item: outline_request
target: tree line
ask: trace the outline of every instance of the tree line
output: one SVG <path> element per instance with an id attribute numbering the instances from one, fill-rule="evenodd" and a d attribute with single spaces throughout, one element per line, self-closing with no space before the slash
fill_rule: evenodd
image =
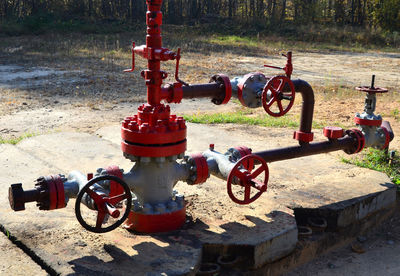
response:
<path id="1" fill-rule="evenodd" d="M 214 19 L 229 19 L 239 24 L 256 23 L 262 26 L 272 26 L 290 23 L 299 24 L 324 24 L 347 25 L 369 27 L 379 27 L 385 30 L 400 32 L 400 0 L 164 0 L 162 9 L 164 13 L 164 22 L 175 24 L 183 24 L 212 21 Z M 146 9 L 145 0 L 0 0 L 0 16 L 1 20 L 18 19 L 51 14 L 62 20 L 79 19 L 102 20 L 120 20 L 130 22 L 143 22 Z"/>

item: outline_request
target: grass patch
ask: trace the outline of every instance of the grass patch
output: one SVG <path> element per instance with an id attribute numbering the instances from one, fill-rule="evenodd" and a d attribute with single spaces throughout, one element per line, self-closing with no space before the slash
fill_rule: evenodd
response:
<path id="1" fill-rule="evenodd" d="M 399 152 L 394 151 L 394 156 L 391 160 L 389 155 L 386 151 L 382 150 L 373 149 L 369 149 L 360 156 L 353 159 L 342 158 L 343 163 L 358 165 L 356 166 L 367 168 L 378 171 L 386 173 L 390 178 L 392 182 L 396 184 L 400 189 L 400 159 Z"/>
<path id="2" fill-rule="evenodd" d="M 192 123 L 205 124 L 239 124 L 254 125 L 268 127 L 273 127 L 284 128 L 286 127 L 295 128 L 299 127 L 299 119 L 295 118 L 291 116 L 284 116 L 276 118 L 265 115 L 255 115 L 250 112 L 241 111 L 237 112 L 215 113 L 200 113 L 188 115 L 183 116 L 185 120 Z M 319 122 L 313 121 L 313 128 L 322 128 L 326 125 Z"/>
<path id="3" fill-rule="evenodd" d="M 23 140 L 27 138 L 33 137 L 38 135 L 35 133 L 27 133 L 17 137 L 9 138 L 3 139 L 5 138 L 0 137 L 0 144 L 10 144 L 15 145 L 22 141 Z"/>

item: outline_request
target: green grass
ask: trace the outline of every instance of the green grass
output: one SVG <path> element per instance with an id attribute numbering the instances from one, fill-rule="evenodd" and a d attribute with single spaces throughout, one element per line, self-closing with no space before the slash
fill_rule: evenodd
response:
<path id="1" fill-rule="evenodd" d="M 35 133 L 27 133 L 17 137 L 9 138 L 3 139 L 5 138 L 0 137 L 0 144 L 10 144 L 15 145 L 22 141 L 23 140 L 27 138 L 33 137 L 38 135 Z"/>
<path id="2" fill-rule="evenodd" d="M 393 159 L 389 163 L 390 159 L 388 153 L 382 150 L 372 149 L 368 149 L 366 152 L 355 158 L 351 159 L 342 158 L 342 161 L 345 163 L 357 165 L 357 166 L 367 168 L 378 171 L 386 173 L 390 178 L 392 182 L 396 184 L 400 189 L 400 153 L 395 150 L 395 155 Z"/>
<path id="3" fill-rule="evenodd" d="M 240 112 L 213 113 L 210 114 L 206 113 L 202 113 L 187 115 L 183 116 L 185 120 L 192 123 L 207 124 L 239 124 L 254 125 L 268 127 L 277 127 L 282 128 L 286 127 L 295 128 L 299 127 L 299 119 L 289 116 L 284 116 L 276 118 L 265 115 L 254 115 L 250 112 L 238 111 Z M 327 125 L 320 122 L 314 121 L 312 126 L 315 128 L 322 128 Z"/>

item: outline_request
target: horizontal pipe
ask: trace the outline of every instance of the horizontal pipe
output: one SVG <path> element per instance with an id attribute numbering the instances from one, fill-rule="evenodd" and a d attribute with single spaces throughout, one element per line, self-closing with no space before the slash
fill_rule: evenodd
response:
<path id="1" fill-rule="evenodd" d="M 223 86 L 221 88 L 221 84 L 217 83 L 209 83 L 207 84 L 199 84 L 186 86 L 182 86 L 183 95 L 183 99 L 202 98 L 221 98 L 221 94 L 225 94 L 225 90 Z"/>
<path id="2" fill-rule="evenodd" d="M 298 146 L 294 146 L 257 152 L 252 153 L 259 156 L 267 162 L 273 162 L 313 155 L 322 153 L 326 153 L 339 150 L 351 149 L 356 141 L 352 137 L 346 136 L 341 138 L 327 141 L 323 142 L 318 142 L 306 144 Z"/>

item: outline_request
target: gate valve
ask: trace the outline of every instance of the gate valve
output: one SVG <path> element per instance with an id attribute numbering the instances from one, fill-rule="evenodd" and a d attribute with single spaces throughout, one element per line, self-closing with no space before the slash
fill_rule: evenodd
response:
<path id="1" fill-rule="evenodd" d="M 135 51 L 134 53 L 135 47 L 135 42 L 132 42 L 132 49 L 131 47 L 132 55 L 132 64 L 130 69 L 126 69 L 122 72 L 133 72 L 135 68 Z"/>
<path id="2" fill-rule="evenodd" d="M 343 129 L 339 127 L 331 126 L 326 126 L 328 127 L 324 127 L 323 132 L 324 136 L 328 138 L 329 139 L 337 139 L 343 137 L 344 133 Z"/>
<path id="3" fill-rule="evenodd" d="M 270 115 L 274 117 L 280 117 L 286 114 L 290 110 L 293 105 L 295 98 L 295 89 L 293 83 L 289 77 L 283 76 L 275 76 L 268 81 L 264 88 L 262 95 L 262 102 L 264 110 Z M 276 103 L 279 111 L 273 111 L 272 108 L 275 102 Z M 290 102 L 284 107 L 282 104 L 282 100 L 286 100 Z M 291 89 L 287 92 L 285 90 L 285 86 L 287 86 Z"/>
<path id="4" fill-rule="evenodd" d="M 389 90 L 385 88 L 376 87 L 374 86 L 375 80 L 375 75 L 372 75 L 371 86 L 360 86 L 355 88 L 356 90 L 367 93 L 365 100 L 365 104 L 364 113 L 361 114 L 357 113 L 354 119 L 355 123 L 359 125 L 370 126 L 374 126 L 379 127 L 382 122 L 382 117 L 379 115 L 375 115 L 374 113 L 376 106 L 376 93 L 385 93 Z"/>
<path id="5" fill-rule="evenodd" d="M 243 205 L 252 203 L 262 195 L 267 189 L 267 185 L 269 176 L 269 172 L 267 163 L 260 157 L 256 155 L 247 155 L 239 160 L 235 165 L 229 174 L 227 181 L 227 191 L 229 196 L 233 202 Z M 239 185 L 244 187 L 244 199 L 240 199 L 236 197 L 233 193 L 232 188 L 233 183 L 236 179 L 239 180 Z M 262 165 L 253 171 L 254 168 L 248 170 L 244 169 L 245 164 L 249 162 L 257 161 Z M 262 181 L 255 179 L 264 171 L 264 180 Z M 254 188 L 258 190 L 252 197 L 251 195 L 251 188 Z"/>
<path id="6" fill-rule="evenodd" d="M 122 224 L 128 217 L 131 209 L 132 201 L 132 195 L 128 185 L 119 177 L 108 175 L 92 178 L 79 192 L 75 204 L 75 214 L 80 224 L 89 231 L 96 233 L 105 233 L 113 230 Z M 87 199 L 92 199 L 94 203 L 94 207 L 97 212 L 96 224 L 93 226 L 87 223 L 82 216 L 81 205 L 84 195 L 90 197 L 83 200 L 88 201 Z M 123 193 L 113 196 L 97 193 L 94 189 L 97 183 L 102 181 L 113 181 L 123 187 Z M 107 214 L 118 220 L 109 226 L 102 228 L 101 226 L 105 221 Z M 120 211 L 118 210 L 121 206 L 120 202 L 124 201 L 126 199 L 126 204 L 124 212 L 122 216 Z"/>

